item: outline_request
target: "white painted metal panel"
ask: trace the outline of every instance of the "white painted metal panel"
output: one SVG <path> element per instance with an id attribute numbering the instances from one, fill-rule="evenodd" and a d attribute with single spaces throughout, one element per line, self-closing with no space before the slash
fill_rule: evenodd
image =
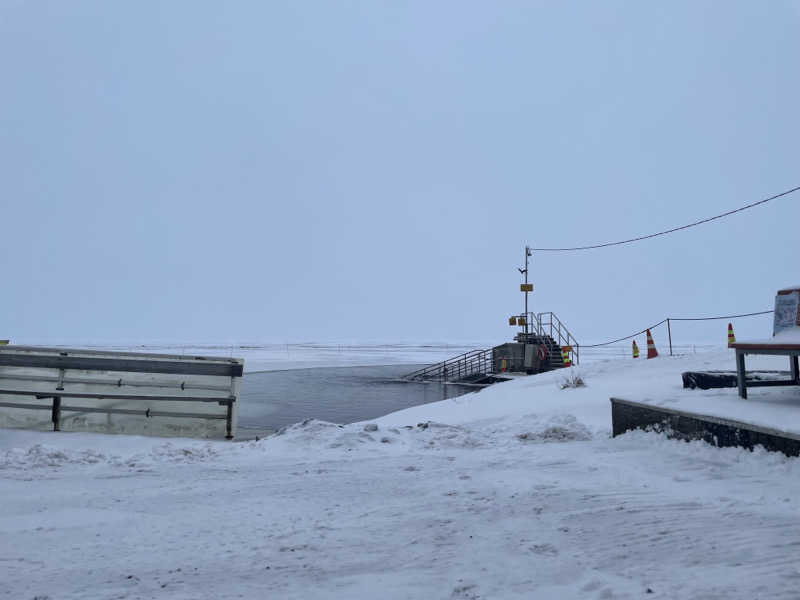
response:
<path id="1" fill-rule="evenodd" d="M 53 428 L 53 398 L 60 398 L 59 427 L 65 431 L 84 431 L 219 438 L 235 433 L 243 359 L 92 351 L 73 349 L 7 346 L 0 348 L 0 427 L 26 428 L 48 430 Z M 228 404 L 232 406 L 229 426 Z"/>

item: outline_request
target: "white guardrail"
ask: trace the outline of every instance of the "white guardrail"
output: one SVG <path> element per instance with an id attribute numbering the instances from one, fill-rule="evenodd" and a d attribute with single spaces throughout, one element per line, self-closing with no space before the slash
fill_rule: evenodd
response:
<path id="1" fill-rule="evenodd" d="M 0 347 L 0 427 L 63 431 L 83 431 L 233 439 L 236 431 L 239 392 L 244 360 L 232 358 L 135 353 L 9 345 Z"/>

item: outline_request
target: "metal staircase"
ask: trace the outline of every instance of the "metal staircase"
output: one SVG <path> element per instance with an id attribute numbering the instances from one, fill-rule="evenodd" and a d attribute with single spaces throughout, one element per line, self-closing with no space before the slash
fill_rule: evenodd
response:
<path id="1" fill-rule="evenodd" d="M 573 365 L 579 364 L 579 352 L 580 348 L 578 342 L 567 329 L 560 319 L 552 312 L 544 312 L 540 313 L 528 313 L 528 317 L 532 333 L 520 333 L 515 336 L 514 340 L 525 343 L 537 343 L 536 338 L 542 337 L 549 338 L 558 349 L 557 355 L 561 355 L 560 349 L 567 346 L 571 348 L 570 353 L 571 361 Z M 548 354 L 552 348 L 548 346 Z"/>
<path id="2" fill-rule="evenodd" d="M 471 351 L 441 362 L 427 366 L 404 376 L 405 379 L 416 381 L 430 381 L 487 384 L 498 380 L 492 376 L 503 371 L 503 364 L 513 365 L 511 358 L 503 353 L 504 344 L 493 348 Z M 546 347 L 546 358 L 539 365 L 535 372 L 542 372 L 564 367 L 561 347 L 570 346 L 570 357 L 573 365 L 579 364 L 579 344 L 553 312 L 527 313 L 529 333 L 517 333 L 514 339 L 519 343 Z"/>
<path id="3" fill-rule="evenodd" d="M 403 377 L 406 379 L 420 381 L 440 381 L 444 382 L 455 381 L 477 383 L 493 372 L 492 349 L 473 350 L 450 359 L 422 368 Z"/>

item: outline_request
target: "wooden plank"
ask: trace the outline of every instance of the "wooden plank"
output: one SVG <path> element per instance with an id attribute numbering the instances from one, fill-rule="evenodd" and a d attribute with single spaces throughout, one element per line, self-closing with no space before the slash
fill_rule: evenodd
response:
<path id="1" fill-rule="evenodd" d="M 787 354 L 787 352 L 793 352 L 800 353 L 800 344 L 763 344 L 744 342 L 734 342 L 730 347 L 737 350 L 745 350 L 751 354 Z"/>
<path id="2" fill-rule="evenodd" d="M 746 380 L 746 387 L 761 387 L 784 386 L 796 386 L 797 382 L 793 379 L 789 380 Z"/>
<path id="3" fill-rule="evenodd" d="M 77 356 L 56 356 L 25 354 L 12 354 L 0 351 L 0 366 L 54 368 L 65 369 L 172 374 L 203 375 L 241 377 L 243 373 L 243 365 L 238 363 L 229 364 L 180 361 L 168 361 L 144 359 L 112 358 Z"/>

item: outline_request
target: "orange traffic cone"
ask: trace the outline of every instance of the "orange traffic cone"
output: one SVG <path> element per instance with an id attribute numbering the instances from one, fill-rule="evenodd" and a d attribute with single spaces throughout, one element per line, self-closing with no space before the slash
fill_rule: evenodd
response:
<path id="1" fill-rule="evenodd" d="M 659 355 L 655 347 L 651 333 L 649 329 L 646 330 L 647 344 L 647 359 L 655 358 Z"/>
<path id="2" fill-rule="evenodd" d="M 635 340 L 633 340 L 632 343 L 632 354 L 634 359 L 637 359 L 639 356 L 639 349 L 637 345 Z"/>
<path id="3" fill-rule="evenodd" d="M 729 323 L 728 326 L 728 347 L 730 348 L 736 341 L 731 323 Z"/>
<path id="4" fill-rule="evenodd" d="M 571 362 L 570 353 L 572 349 L 571 346 L 565 346 L 561 348 L 563 367 L 570 367 L 572 366 Z"/>

